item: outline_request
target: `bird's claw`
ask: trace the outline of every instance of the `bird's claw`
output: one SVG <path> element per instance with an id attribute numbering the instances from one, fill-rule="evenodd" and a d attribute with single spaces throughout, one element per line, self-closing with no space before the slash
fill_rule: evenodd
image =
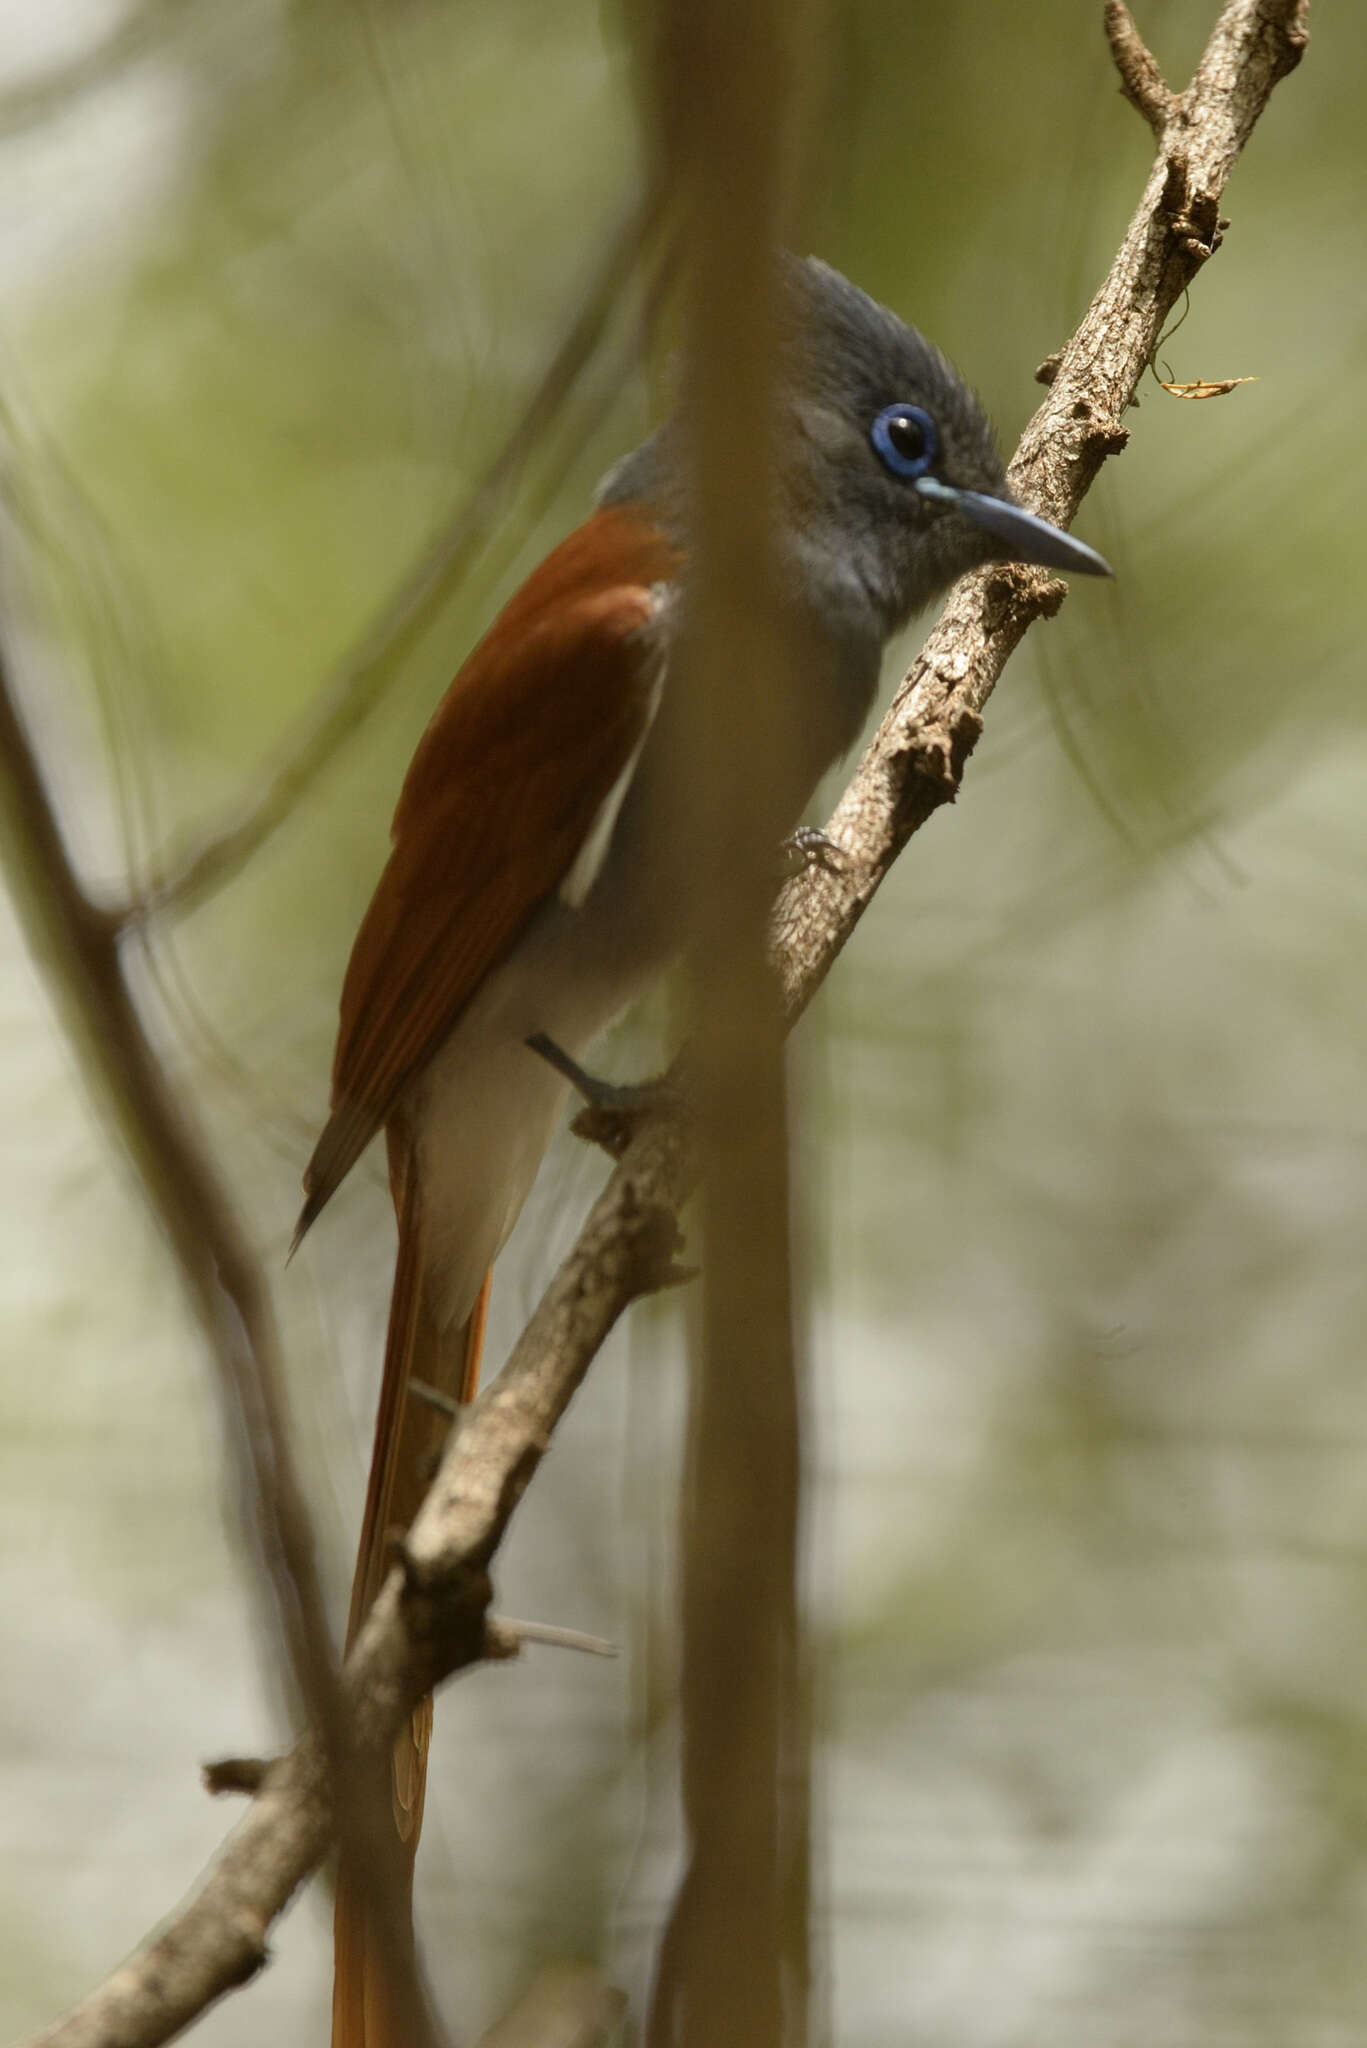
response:
<path id="1" fill-rule="evenodd" d="M 590 1073 L 545 1033 L 535 1033 L 525 1041 L 528 1047 L 556 1070 L 582 1098 L 585 1106 L 570 1122 L 575 1135 L 600 1146 L 615 1158 L 621 1156 L 644 1118 L 676 1105 L 682 1099 L 677 1085 L 665 1075 L 639 1083 L 613 1083 Z"/>

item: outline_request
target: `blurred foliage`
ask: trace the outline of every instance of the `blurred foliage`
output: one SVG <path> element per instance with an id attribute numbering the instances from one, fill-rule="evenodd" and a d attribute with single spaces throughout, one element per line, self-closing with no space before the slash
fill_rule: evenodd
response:
<path id="1" fill-rule="evenodd" d="M 1165 353 L 1176 378 L 1258 376 L 1224 400 L 1182 405 L 1151 384 L 1079 528 L 1118 564 L 1115 590 L 1082 588 L 1012 664 L 958 805 L 916 843 L 850 949 L 798 1052 L 821 1409 L 813 1456 L 812 1594 L 819 1623 L 833 2004 L 841 2043 L 1340 2044 L 1362 2036 L 1367 1526 L 1356 1465 L 1367 1433 L 1362 848 L 1367 766 L 1355 584 L 1367 310 L 1357 200 L 1367 16 L 1323 9 L 1303 68 L 1280 88 L 1227 194 L 1232 230 Z M 24 633 L 30 701 L 90 872 L 113 888 L 253 783 L 514 423 L 639 175 L 630 86 L 632 10 L 463 0 L 68 2 L 0 15 L 0 99 L 7 600 Z M 7 1129 L 3 1503 L 6 1614 L 0 1971 L 17 2029 L 48 2015 L 106 1969 L 187 1884 L 224 1823 L 197 1791 L 195 1761 L 284 1739 L 269 1676 L 256 1669 L 203 1380 L 159 1254 L 81 1101 L 10 927 L 0 962 Z M 524 1510 L 500 1574 L 500 1604 L 621 1637 L 622 1665 L 541 1656 L 469 1679 L 444 1702 L 424 1878 L 433 1976 L 473 2033 L 553 1954 L 596 1954 L 637 1995 L 671 1872 L 669 1521 L 680 1390 L 670 1315 L 654 1311 L 604 1360 Z M 937 337 L 982 389 L 1008 441 L 1033 406 L 1032 368 L 1068 331 L 1121 233 L 1148 164 L 1149 136 L 1116 93 L 1092 0 L 938 8 L 843 0 L 830 11 L 811 196 L 812 244 Z M 336 988 L 413 739 L 460 652 L 648 417 L 640 379 L 596 423 L 549 507 L 531 477 L 465 584 L 399 662 L 377 713 L 241 878 L 182 925 L 156 929 L 145 966 L 167 1046 L 273 1259 L 282 1253 L 325 1085 Z M 373 1168 L 282 1280 L 301 1438 L 339 1592 L 361 1484 L 389 1243 Z M 204 2041 L 321 2037 L 328 1979 L 323 1912 L 308 1905 L 281 1931 L 273 1970 L 204 2023 Z M 528 1211 L 502 1281 L 499 1331 L 511 1331 L 600 1171 L 566 1145 Z M 1215 8 L 1152 2 L 1139 20 L 1173 79 L 1185 80 Z M 628 1069 L 648 1056 L 630 1029 L 612 1056 Z"/>

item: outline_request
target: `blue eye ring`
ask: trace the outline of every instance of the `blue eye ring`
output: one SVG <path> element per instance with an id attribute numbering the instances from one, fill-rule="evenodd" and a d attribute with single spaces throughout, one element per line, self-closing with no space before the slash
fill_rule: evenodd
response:
<path id="1" fill-rule="evenodd" d="M 870 441 L 881 462 L 895 475 L 911 481 L 929 472 L 939 452 L 938 436 L 933 420 L 924 409 L 914 404 L 903 402 L 884 407 L 877 415 L 870 426 Z"/>

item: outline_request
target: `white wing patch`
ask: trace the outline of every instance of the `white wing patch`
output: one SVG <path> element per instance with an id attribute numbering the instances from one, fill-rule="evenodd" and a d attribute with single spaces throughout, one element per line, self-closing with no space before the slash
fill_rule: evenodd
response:
<path id="1" fill-rule="evenodd" d="M 666 671 L 668 636 L 662 629 L 664 616 L 673 597 L 671 586 L 662 583 L 651 587 L 652 609 L 649 620 L 637 630 L 643 636 L 649 634 L 655 643 L 649 683 L 647 712 L 641 735 L 623 768 L 604 799 L 573 862 L 560 884 L 558 896 L 570 909 L 581 909 L 603 866 L 623 803 L 629 790 L 657 712 Z"/>

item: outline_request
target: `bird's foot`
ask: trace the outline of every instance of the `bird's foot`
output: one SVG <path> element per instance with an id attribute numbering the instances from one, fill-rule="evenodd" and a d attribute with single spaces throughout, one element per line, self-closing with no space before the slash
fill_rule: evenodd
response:
<path id="1" fill-rule="evenodd" d="M 667 1074 L 634 1084 L 613 1083 L 590 1073 L 544 1032 L 530 1035 L 525 1044 L 567 1080 L 586 1106 L 574 1119 L 570 1128 L 579 1136 L 604 1148 L 613 1158 L 620 1157 L 645 1118 L 681 1103 L 681 1089 Z"/>

